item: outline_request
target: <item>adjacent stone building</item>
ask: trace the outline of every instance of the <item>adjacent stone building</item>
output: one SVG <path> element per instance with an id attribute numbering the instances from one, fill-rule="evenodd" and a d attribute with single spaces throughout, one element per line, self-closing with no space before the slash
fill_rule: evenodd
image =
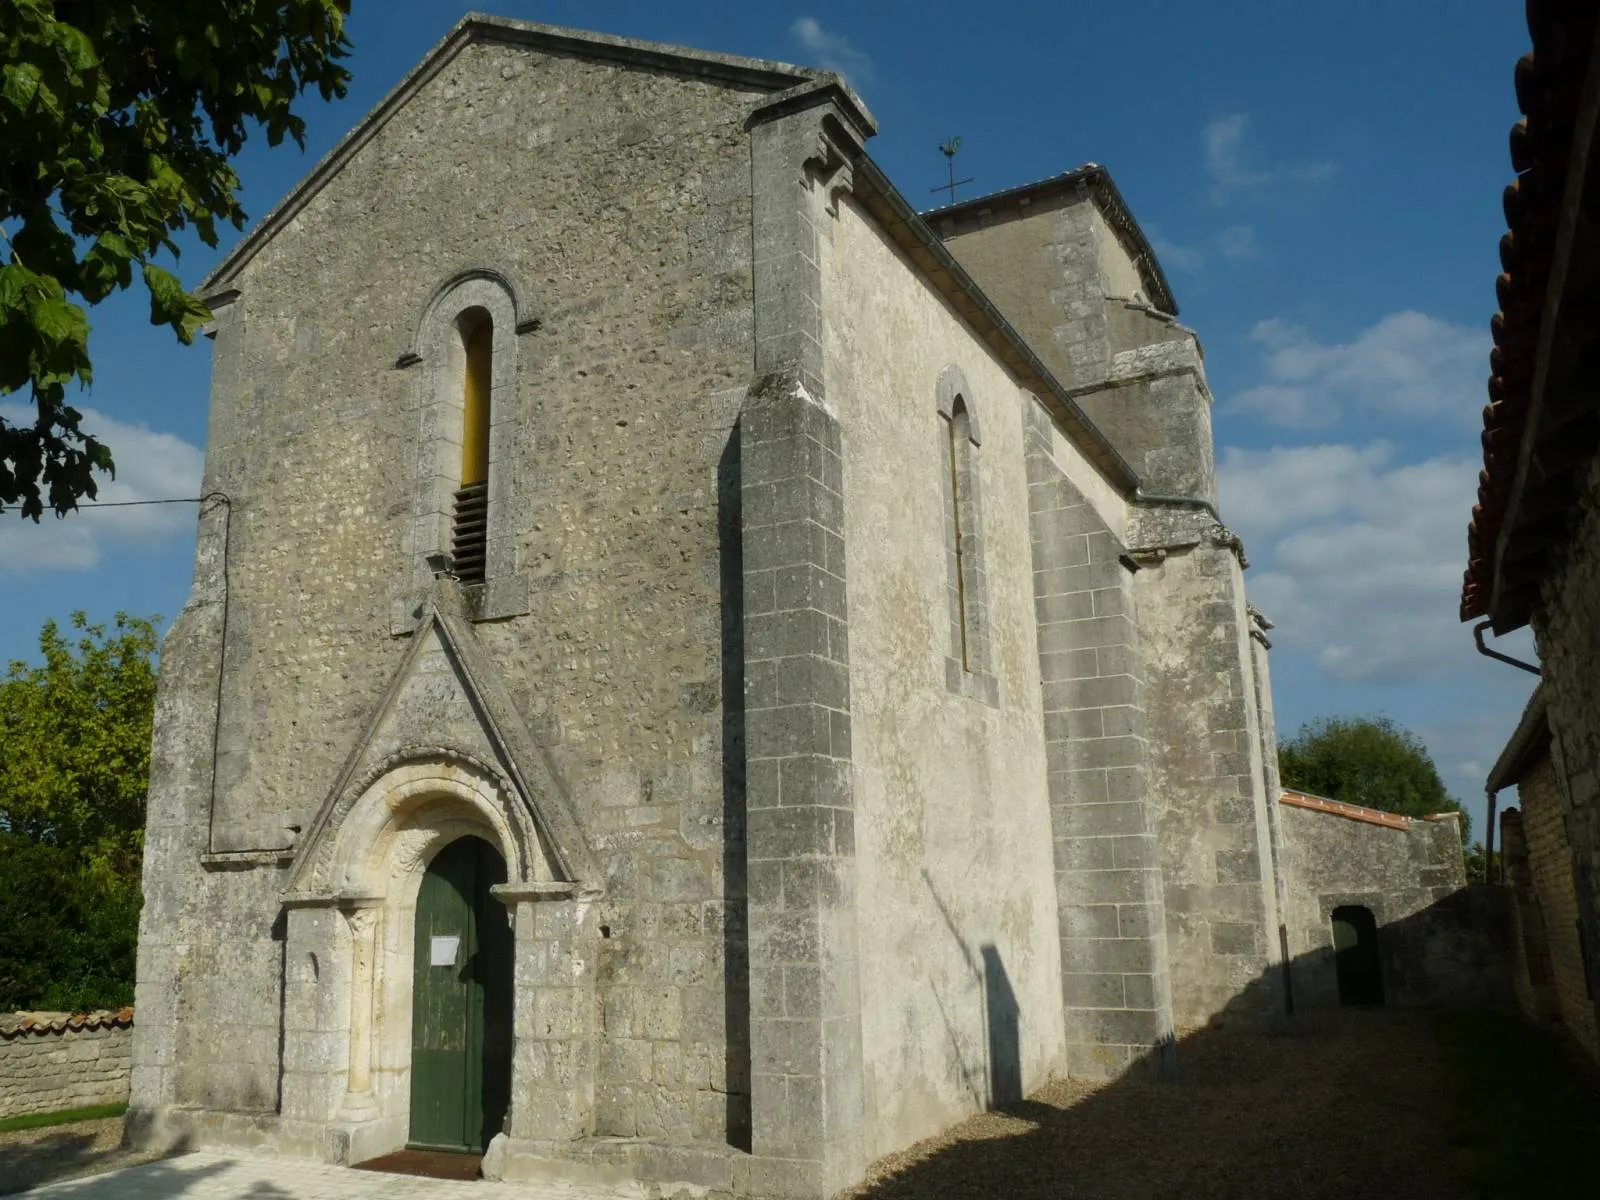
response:
<path id="1" fill-rule="evenodd" d="M 1219 1017 L 1268 1024 L 1281 1009 L 1282 890 L 1265 620 L 1245 604 L 1243 548 L 1219 518 L 1202 352 L 1107 171 L 1096 165 L 919 216 L 863 150 L 875 122 L 851 88 L 828 73 L 474 15 L 464 20 L 224 261 L 202 287 L 215 315 L 213 388 L 194 590 L 165 643 L 150 800 L 130 1128 L 146 1141 L 266 1144 L 286 1153 L 357 1162 L 413 1143 L 487 1154 L 485 1171 L 508 1179 L 581 1174 L 760 1196 L 823 1196 L 859 1177 L 869 1161 L 1059 1074 L 1170 1068 L 1178 1034 Z"/>
<path id="2" fill-rule="evenodd" d="M 1535 706 L 1489 781 L 1490 794 L 1512 782 L 1523 785 L 1522 833 L 1531 865 L 1536 855 L 1547 863 L 1527 881 L 1552 912 L 1566 905 L 1563 873 L 1546 857 L 1561 841 L 1538 830 L 1559 812 L 1571 877 L 1571 926 L 1549 927 L 1551 955 L 1570 931 L 1583 979 L 1582 1000 L 1574 980 L 1565 989 L 1571 1005 L 1592 1011 L 1565 1017 L 1574 1032 L 1593 1022 L 1593 997 L 1600 996 L 1600 331 L 1591 308 L 1600 280 L 1600 161 L 1594 153 L 1600 104 L 1600 4 L 1529 0 L 1527 15 L 1533 49 L 1515 65 L 1515 97 L 1524 116 L 1511 130 L 1510 151 L 1516 177 L 1503 194 L 1508 231 L 1502 239 L 1488 405 L 1483 410 L 1484 465 L 1469 530 L 1461 615 L 1480 637 L 1531 627 L 1543 676 Z M 1539 731 L 1550 774 L 1523 762 L 1516 746 Z"/>
<path id="3" fill-rule="evenodd" d="M 1593 1057 L 1600 1061 L 1600 1030 L 1586 950 L 1587 932 L 1579 905 L 1562 783 L 1554 762 L 1545 688 L 1541 686 L 1530 700 L 1519 725 L 1488 778 L 1491 794 L 1515 786 L 1520 806 L 1501 813 L 1501 848 L 1505 883 L 1512 893 L 1511 976 L 1519 1005 L 1531 1018 L 1560 1026 Z"/>

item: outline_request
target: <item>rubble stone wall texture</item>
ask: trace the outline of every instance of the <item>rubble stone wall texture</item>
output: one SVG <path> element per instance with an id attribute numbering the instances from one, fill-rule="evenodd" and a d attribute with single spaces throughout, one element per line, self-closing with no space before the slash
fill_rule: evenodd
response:
<path id="1" fill-rule="evenodd" d="M 238 298 L 219 311 L 206 485 L 231 497 L 231 517 L 215 510 L 202 521 L 195 593 L 166 643 L 150 817 L 140 981 L 143 1078 L 135 1102 L 269 1113 L 277 1103 L 280 867 L 267 862 L 203 871 L 203 853 L 281 848 L 312 818 L 408 646 L 391 628 L 395 602 L 408 594 L 419 415 L 418 368 L 397 365 L 433 292 L 461 271 L 487 265 L 511 280 L 539 327 L 520 335 L 514 389 L 500 418 L 515 421 L 519 508 L 511 517 L 527 615 L 474 627 L 568 790 L 606 875 L 596 1021 L 604 1028 L 593 1128 L 612 1136 L 721 1140 L 747 1120 L 748 1073 L 724 1048 L 744 1002 L 724 975 L 741 976 L 742 897 L 727 894 L 723 860 L 742 856 L 742 812 L 725 811 L 724 645 L 719 475 L 750 372 L 750 95 L 721 83 L 477 41 L 423 86 L 237 278 Z"/>
<path id="2" fill-rule="evenodd" d="M 0 1118 L 120 1103 L 128 1099 L 131 1064 L 132 1020 L 90 1020 L 76 1028 L 66 1027 L 65 1020 L 29 1026 L 0 1021 Z M 63 1014 L 27 1014 L 36 1018 Z"/>
<path id="3" fill-rule="evenodd" d="M 1532 622 L 1548 700 L 1553 763 L 1564 788 L 1562 796 L 1573 865 L 1575 903 L 1582 924 L 1590 990 L 1600 998 L 1600 719 L 1600 637 L 1596 636 L 1596 614 L 1600 612 L 1600 458 L 1596 460 L 1573 507 L 1579 515 L 1570 528 L 1567 542 L 1556 568 L 1545 576 Z"/>
<path id="4" fill-rule="evenodd" d="M 1331 919 L 1335 907 L 1367 907 L 1375 919 L 1386 1003 L 1401 1005 L 1442 1004 L 1486 1007 L 1512 1000 L 1503 949 L 1509 918 L 1505 888 L 1466 885 L 1458 818 L 1449 813 L 1432 820 L 1412 819 L 1407 830 L 1283 804 L 1279 813 L 1284 849 L 1292 982 L 1297 1009 L 1339 1005 Z"/>
<path id="5" fill-rule="evenodd" d="M 1017 1098 L 1065 1065 L 1045 749 L 1041 721 L 1023 436 L 1031 399 L 853 200 L 845 198 L 820 237 L 828 404 L 840 415 L 850 602 L 850 673 L 864 1060 L 864 1093 L 871 1158 L 928 1135 L 991 1103 Z M 963 531 L 968 554 L 980 543 L 988 595 L 980 614 L 994 691 L 952 684 L 948 569 L 945 541 L 951 471 L 947 421 L 939 411 L 939 384 L 958 375 L 978 442 L 969 452 L 981 496 L 981 529 Z"/>
<path id="6" fill-rule="evenodd" d="M 1600 1059 L 1600 1036 L 1597 1032 L 1595 1005 L 1585 973 L 1571 852 L 1558 782 L 1553 765 L 1548 758 L 1535 765 L 1519 783 L 1518 792 L 1532 884 L 1542 913 L 1551 971 L 1561 1021 L 1590 1054 Z"/>

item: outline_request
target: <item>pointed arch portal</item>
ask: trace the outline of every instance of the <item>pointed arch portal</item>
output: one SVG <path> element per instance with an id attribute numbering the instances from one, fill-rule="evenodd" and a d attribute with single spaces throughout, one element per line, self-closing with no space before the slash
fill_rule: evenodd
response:
<path id="1" fill-rule="evenodd" d="M 298 850 L 284 893 L 283 1117 L 297 1128 L 323 1131 L 326 1158 L 355 1163 L 413 1145 L 481 1153 L 496 1133 L 530 1141 L 579 1137 L 592 1110 L 596 912 L 601 878 L 563 787 L 468 624 L 432 606 Z M 574 1065 L 567 1077 L 553 1081 L 544 1066 L 553 1057 Z M 534 1016 L 558 1011 L 571 1016 L 560 1025 Z"/>

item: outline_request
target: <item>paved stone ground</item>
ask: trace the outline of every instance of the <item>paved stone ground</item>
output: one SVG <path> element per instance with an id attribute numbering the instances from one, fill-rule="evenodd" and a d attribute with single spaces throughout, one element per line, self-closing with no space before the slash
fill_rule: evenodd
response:
<path id="1" fill-rule="evenodd" d="M 1485 1197 L 1591 1196 L 1592 1164 L 1585 1158 L 1580 1184 L 1487 1190 L 1475 1183 L 1474 1149 L 1505 1113 L 1462 1113 L 1459 1093 L 1464 1081 L 1441 1040 L 1439 1014 L 1376 1009 L 1297 1017 L 1292 1032 L 1267 1038 L 1210 1030 L 1188 1036 L 1179 1047 L 1181 1079 L 1167 1084 L 1129 1080 L 1102 1086 L 1058 1080 L 1004 1112 L 986 1113 L 875 1165 L 869 1180 L 840 1200 L 1254 1200 L 1481 1200 Z M 86 1124 L 47 1131 L 53 1141 L 29 1166 L 24 1135 L 43 1143 L 42 1133 L 0 1136 L 0 1193 L 16 1190 L 22 1169 L 38 1180 L 97 1170 L 108 1173 L 42 1187 L 28 1196 L 90 1200 L 519 1200 L 628 1200 L 644 1191 L 441 1181 L 342 1169 L 292 1159 L 198 1153 L 130 1167 L 111 1132 L 91 1138 Z M 1529 1130 L 1518 1126 L 1512 1157 L 1525 1153 Z M 1550 1082 L 1540 1077 L 1506 1082 L 1511 1091 Z"/>
<path id="2" fill-rule="evenodd" d="M 277 1200 L 491 1200 L 624 1200 L 644 1195 L 640 1189 L 606 1189 L 557 1184 L 542 1185 L 452 1181 L 354 1170 L 293 1159 L 253 1155 L 197 1152 L 81 1179 L 48 1185 L 26 1193 L 28 1197 L 49 1197 L 53 1200 Z"/>

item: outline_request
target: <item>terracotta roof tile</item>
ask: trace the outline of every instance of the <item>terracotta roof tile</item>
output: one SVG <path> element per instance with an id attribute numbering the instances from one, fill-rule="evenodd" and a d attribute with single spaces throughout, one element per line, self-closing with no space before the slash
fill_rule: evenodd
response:
<path id="1" fill-rule="evenodd" d="M 1502 271 L 1495 284 L 1499 310 L 1490 323 L 1495 345 L 1490 357 L 1489 404 L 1483 411 L 1484 468 L 1479 477 L 1479 491 L 1468 528 L 1468 556 L 1459 611 L 1463 622 L 1487 615 L 1495 590 L 1496 555 L 1517 470 L 1529 410 L 1546 291 L 1569 162 L 1572 158 L 1574 126 L 1587 72 L 1599 5 L 1593 0 L 1527 0 L 1526 15 L 1533 50 L 1519 58 L 1514 70 L 1514 89 L 1523 117 L 1509 131 L 1509 157 L 1517 177 L 1505 190 L 1502 200 L 1508 231 L 1499 242 Z"/>
<path id="2" fill-rule="evenodd" d="M 1411 818 L 1401 815 L 1292 790 L 1284 790 L 1280 797 L 1280 802 L 1287 805 L 1340 816 L 1349 819 L 1405 831 L 1411 828 Z"/>
<path id="3" fill-rule="evenodd" d="M 27 1011 L 0 1015 L 0 1038 L 9 1040 L 28 1035 L 41 1036 L 69 1031 L 94 1030 L 106 1028 L 132 1028 L 135 1008 L 128 1006 L 117 1010 L 98 1010 L 86 1013 L 47 1012 Z"/>

